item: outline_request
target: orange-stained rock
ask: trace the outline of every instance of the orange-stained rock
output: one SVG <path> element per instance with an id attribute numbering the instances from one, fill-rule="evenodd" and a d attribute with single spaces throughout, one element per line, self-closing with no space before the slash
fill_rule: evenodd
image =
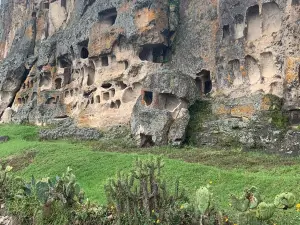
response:
<path id="1" fill-rule="evenodd" d="M 236 117 L 245 117 L 250 118 L 255 113 L 255 109 L 253 105 L 243 105 L 239 106 L 234 106 L 231 110 L 231 116 Z"/>
<path id="2" fill-rule="evenodd" d="M 223 105 L 221 105 L 215 109 L 214 112 L 216 115 L 223 116 L 229 115 L 231 112 L 231 111 L 230 107 Z"/>
<path id="3" fill-rule="evenodd" d="M 300 58 L 290 57 L 289 56 L 286 60 L 286 64 L 285 79 L 286 83 L 289 84 L 294 83 L 292 82 L 297 81 L 299 82 L 298 72 L 296 67 L 297 63 L 300 63 Z"/>
<path id="4" fill-rule="evenodd" d="M 112 50 L 113 47 L 119 36 L 123 33 L 123 29 L 117 28 L 111 28 L 103 30 L 100 22 L 98 22 L 93 25 L 90 31 L 89 44 L 88 48 L 90 57 L 97 56 L 101 54 L 109 54 Z"/>

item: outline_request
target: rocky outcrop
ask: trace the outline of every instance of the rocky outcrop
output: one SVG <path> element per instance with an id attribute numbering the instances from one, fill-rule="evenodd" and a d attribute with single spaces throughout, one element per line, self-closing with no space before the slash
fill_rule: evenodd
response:
<path id="1" fill-rule="evenodd" d="M 296 152 L 289 147 L 297 145 L 297 129 L 300 124 L 299 93 L 300 50 L 297 38 L 299 34 L 300 6 L 299 1 L 291 0 L 260 1 L 256 0 L 192 0 L 188 1 L 166 0 L 138 0 L 134 1 L 120 0 L 98 0 L 88 1 L 62 0 L 50 1 L 46 0 L 10 1 L 5 0 L 1 5 L 0 22 L 0 110 L 2 122 L 30 123 L 38 125 L 52 124 L 65 119 L 71 119 L 78 127 L 89 127 L 103 130 L 118 126 L 130 126 L 134 137 L 141 146 L 169 144 L 181 144 L 185 138 L 186 127 L 190 118 L 189 108 L 198 98 L 210 102 L 210 116 L 203 115 L 199 129 L 189 133 L 198 145 L 218 145 L 226 139 L 231 140 L 249 148 L 261 148 L 276 151 L 271 143 L 280 143 L 281 152 Z"/>
<path id="2" fill-rule="evenodd" d="M 143 82 L 144 89 L 133 110 L 131 123 L 132 133 L 138 141 L 140 146 L 163 145 L 170 143 L 172 144 L 179 145 L 185 140 L 185 130 L 189 120 L 188 108 L 194 103 L 198 95 L 198 91 L 193 79 L 189 76 L 174 72 L 167 70 L 169 71 L 162 71 L 151 74 L 148 75 Z"/>

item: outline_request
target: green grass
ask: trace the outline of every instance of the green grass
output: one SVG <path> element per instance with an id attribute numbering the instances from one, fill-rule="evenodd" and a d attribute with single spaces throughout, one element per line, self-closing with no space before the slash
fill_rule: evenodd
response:
<path id="1" fill-rule="evenodd" d="M 150 154 L 154 155 L 163 154 L 165 162 L 164 176 L 170 183 L 179 177 L 182 185 L 187 190 L 191 197 L 197 188 L 207 184 L 212 181 L 211 187 L 214 194 L 215 201 L 219 207 L 227 212 L 232 218 L 236 215 L 229 205 L 229 194 L 240 194 L 246 187 L 257 186 L 267 201 L 273 201 L 276 194 L 287 191 L 291 191 L 299 197 L 300 189 L 299 158 L 286 158 L 255 153 L 247 153 L 239 150 L 219 151 L 210 149 L 184 148 L 179 149 L 168 147 L 146 149 L 132 148 L 126 148 L 126 142 L 119 140 L 112 142 L 105 141 L 83 142 L 78 142 L 62 140 L 58 141 L 37 141 L 36 134 L 38 128 L 30 126 L 0 125 L 0 135 L 7 135 L 12 139 L 8 142 L 0 145 L 0 160 L 5 161 L 6 157 L 12 158 L 12 155 L 22 155 L 26 152 L 33 151 L 38 152 L 28 166 L 21 168 L 17 173 L 28 178 L 34 175 L 38 178 L 55 176 L 61 174 L 69 165 L 74 171 L 80 184 L 85 191 L 88 198 L 102 204 L 106 201 L 103 187 L 109 177 L 114 176 L 118 170 L 128 171 L 137 157 L 143 158 Z M 279 213 L 276 219 L 277 224 L 300 224 L 300 214 L 293 210 L 287 213 L 287 219 L 283 219 L 283 213 Z M 18 158 L 26 161 L 26 156 Z"/>

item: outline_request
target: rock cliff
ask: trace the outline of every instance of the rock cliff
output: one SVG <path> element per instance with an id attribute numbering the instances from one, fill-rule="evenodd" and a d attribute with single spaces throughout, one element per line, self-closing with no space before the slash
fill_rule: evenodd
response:
<path id="1" fill-rule="evenodd" d="M 300 48 L 299 44 L 300 24 L 300 0 L 113 0 L 4 0 L 1 5 L 0 15 L 0 113 L 2 122 L 30 123 L 38 125 L 47 125 L 71 118 L 78 127 L 96 128 L 102 130 L 117 126 L 131 126 L 132 135 L 141 146 L 170 144 L 180 145 L 185 139 L 186 127 L 188 127 L 188 139 L 198 145 L 212 145 L 217 146 L 237 144 L 247 148 L 261 149 L 289 154 L 298 154 L 300 114 L 299 88 L 300 76 Z"/>

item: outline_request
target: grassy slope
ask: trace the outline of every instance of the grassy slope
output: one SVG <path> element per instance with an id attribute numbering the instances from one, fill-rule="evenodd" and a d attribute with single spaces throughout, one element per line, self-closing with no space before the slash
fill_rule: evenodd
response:
<path id="1" fill-rule="evenodd" d="M 249 187 L 253 185 L 259 187 L 262 193 L 267 201 L 272 201 L 275 195 L 281 192 L 287 191 L 291 191 L 299 196 L 300 190 L 299 159 L 289 159 L 252 153 L 243 153 L 238 151 L 224 152 L 195 149 L 186 149 L 156 148 L 148 150 L 119 148 L 113 144 L 106 148 L 107 143 L 97 142 L 72 143 L 67 141 L 54 141 L 40 142 L 34 139 L 37 128 L 28 126 L 0 126 L 0 135 L 9 135 L 12 139 L 8 142 L 0 145 L 0 160 L 14 154 L 20 154 L 27 151 L 37 151 L 38 153 L 33 162 L 27 167 L 17 173 L 24 175 L 29 178 L 33 174 L 39 178 L 60 174 L 69 166 L 73 168 L 81 185 L 90 199 L 97 201 L 101 203 L 105 203 L 105 197 L 103 187 L 109 177 L 114 176 L 118 170 L 129 170 L 133 162 L 136 157 L 147 157 L 145 151 L 154 154 L 164 153 L 165 157 L 165 163 L 164 176 L 170 181 L 177 177 L 181 179 L 181 185 L 185 187 L 191 195 L 200 185 L 205 185 L 212 181 L 212 190 L 214 194 L 214 198 L 218 206 L 233 215 L 233 211 L 229 205 L 229 197 L 231 193 L 239 194 L 245 187 Z M 288 220 L 281 221 L 282 213 L 276 221 L 280 224 L 300 224 L 300 215 L 293 210 L 288 216 Z"/>

